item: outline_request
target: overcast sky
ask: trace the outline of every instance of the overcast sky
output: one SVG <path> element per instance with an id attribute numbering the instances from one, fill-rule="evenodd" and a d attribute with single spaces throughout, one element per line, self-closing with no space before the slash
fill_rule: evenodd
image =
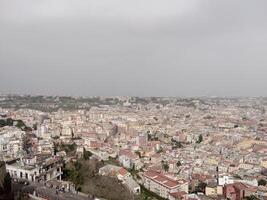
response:
<path id="1" fill-rule="evenodd" d="M 91 96 L 91 95 L 156 96 L 267 96 L 267 0 L 261 0 L 0 0 L 0 93 Z"/>

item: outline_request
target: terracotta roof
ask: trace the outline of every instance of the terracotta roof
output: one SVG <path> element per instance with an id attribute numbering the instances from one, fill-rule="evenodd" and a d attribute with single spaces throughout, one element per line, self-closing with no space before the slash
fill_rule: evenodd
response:
<path id="1" fill-rule="evenodd" d="M 120 168 L 118 172 L 119 174 L 123 176 L 127 174 L 128 172 L 126 169 L 122 168 Z"/>
<path id="2" fill-rule="evenodd" d="M 145 172 L 144 175 L 146 177 L 170 189 L 176 187 L 180 186 L 179 185 L 178 181 L 173 180 L 167 177 L 160 173 L 153 171 L 150 170 L 150 171 Z"/>
<path id="3" fill-rule="evenodd" d="M 254 187 L 253 187 L 246 185 L 243 183 L 238 182 L 236 183 L 226 185 L 228 186 L 232 187 L 231 186 L 237 189 L 241 190 L 245 190 L 255 192 L 258 190 Z"/>
<path id="4" fill-rule="evenodd" d="M 138 159 L 138 156 L 130 151 L 131 150 L 125 149 L 123 151 L 122 149 L 119 153 L 119 155 L 123 155 L 129 157 L 131 159 Z"/>

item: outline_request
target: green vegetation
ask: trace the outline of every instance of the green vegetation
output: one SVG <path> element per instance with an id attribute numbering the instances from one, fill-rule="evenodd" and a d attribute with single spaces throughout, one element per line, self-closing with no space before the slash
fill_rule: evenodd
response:
<path id="1" fill-rule="evenodd" d="M 261 179 L 259 180 L 258 181 L 258 185 L 266 186 L 267 185 L 267 181 L 265 179 Z"/>
<path id="2" fill-rule="evenodd" d="M 52 137 L 54 140 L 56 140 L 60 138 L 59 136 L 56 136 Z"/>
<path id="3" fill-rule="evenodd" d="M 24 131 L 30 131 L 33 130 L 29 127 L 27 127 L 23 121 L 19 119 L 20 120 L 13 120 L 12 118 L 9 118 L 5 119 L 0 119 L 0 127 L 11 126 L 15 126 L 20 129 Z"/>
<path id="4" fill-rule="evenodd" d="M 77 149 L 77 145 L 74 143 L 70 144 L 62 144 L 60 145 L 60 149 L 66 151 L 64 152 L 69 153 L 75 151 Z"/>
<path id="5" fill-rule="evenodd" d="M 0 198 L 1 200 L 1 195 L 6 194 L 10 194 L 11 190 L 11 178 L 9 174 L 10 173 L 6 173 L 5 163 L 4 161 L 0 161 Z"/>
<path id="6" fill-rule="evenodd" d="M 172 145 L 172 149 L 182 148 L 184 146 L 181 144 L 182 143 L 173 139 L 171 139 Z"/>
<path id="7" fill-rule="evenodd" d="M 37 123 L 33 124 L 33 129 L 36 130 L 37 130 Z"/>
<path id="8" fill-rule="evenodd" d="M 54 143 L 55 146 L 54 151 L 55 149 L 55 153 L 62 151 L 65 151 L 67 155 L 72 155 L 76 153 L 77 145 L 75 143 L 69 144 L 62 144 Z"/>
<path id="9" fill-rule="evenodd" d="M 196 192 L 200 192 L 205 193 L 205 189 L 207 185 L 206 183 L 202 182 L 201 182 L 196 186 L 195 191 Z"/>
<path id="10" fill-rule="evenodd" d="M 90 158 L 93 154 L 89 151 L 87 151 L 84 149 L 83 159 L 85 160 L 89 160 Z"/>
<path id="11" fill-rule="evenodd" d="M 28 153 L 30 153 L 30 149 L 32 145 L 31 140 L 29 136 L 30 135 L 25 135 L 23 138 L 23 147 L 22 145 L 23 150 L 27 152 Z"/>
<path id="12" fill-rule="evenodd" d="M 242 179 L 240 175 L 236 174 L 233 176 L 233 177 L 237 179 Z"/>
<path id="13" fill-rule="evenodd" d="M 200 134 L 198 139 L 196 143 L 198 143 L 198 144 L 202 142 L 203 141 L 203 137 L 202 134 Z"/>
<path id="14" fill-rule="evenodd" d="M 135 179 L 139 179 L 140 181 L 141 178 L 138 173 L 139 173 L 139 170 L 131 169 L 129 171 L 133 177 Z M 141 170 L 142 170 L 142 169 L 141 168 Z"/>
<path id="15" fill-rule="evenodd" d="M 37 96 L 23 95 L 25 96 L 9 95 L 11 96 L 7 96 L 1 101 L 0 102 L 0 107 L 5 108 L 13 108 L 18 109 L 23 108 L 43 111 L 46 112 L 53 112 L 59 110 L 59 109 L 68 110 L 84 109 L 89 110 L 92 106 L 109 105 L 121 105 L 125 102 L 115 97 L 108 98 L 92 97 L 81 97 L 77 98 L 68 96 L 64 96 L 60 97 L 56 96 Z"/>
<path id="16" fill-rule="evenodd" d="M 85 193 L 89 193 L 96 196 L 101 198 L 118 200 L 125 199 L 134 199 L 134 197 L 126 187 L 116 178 L 106 176 L 102 176 L 98 175 L 99 167 L 103 167 L 104 163 L 92 158 L 88 160 L 82 158 L 74 162 L 67 163 L 63 168 L 63 179 L 68 180 L 74 183 L 76 189 Z"/>
<path id="17" fill-rule="evenodd" d="M 162 161 L 162 167 L 165 172 L 168 172 L 169 170 L 169 166 L 167 162 L 166 161 Z"/>
<path id="18" fill-rule="evenodd" d="M 179 160 L 176 164 L 177 167 L 180 167 L 182 164 Z"/>
<path id="19" fill-rule="evenodd" d="M 63 171 L 64 177 L 71 181 L 75 186 L 75 189 L 79 191 L 81 191 L 81 186 L 83 185 L 84 181 L 84 176 L 81 170 L 82 166 L 82 163 L 79 161 L 76 162 L 68 165 L 66 166 L 68 167 L 64 167 Z"/>
<path id="20" fill-rule="evenodd" d="M 6 121 L 4 119 L 0 119 L 0 127 L 2 127 L 6 126 Z"/>
<path id="21" fill-rule="evenodd" d="M 245 199 L 243 200 L 260 200 L 260 199 L 253 195 L 252 195 L 248 197 L 243 198 Z"/>
<path id="22" fill-rule="evenodd" d="M 103 162 L 106 164 L 109 164 L 117 166 L 121 166 L 119 165 L 119 161 L 115 158 L 109 157 L 109 159 Z"/>
<path id="23" fill-rule="evenodd" d="M 13 126 L 13 119 L 9 118 L 7 118 L 6 121 L 6 126 Z"/>

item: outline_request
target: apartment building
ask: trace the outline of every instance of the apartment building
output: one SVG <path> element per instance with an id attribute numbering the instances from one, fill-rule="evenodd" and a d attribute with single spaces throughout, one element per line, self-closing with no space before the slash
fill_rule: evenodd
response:
<path id="1" fill-rule="evenodd" d="M 44 183 L 51 180 L 56 179 L 61 180 L 62 170 L 62 163 L 59 157 L 40 157 L 34 156 L 32 157 L 26 157 L 8 162 L 6 164 L 6 168 L 10 175 L 13 179 L 23 180 L 31 182 L 38 181 L 36 182 Z"/>
<path id="2" fill-rule="evenodd" d="M 150 171 L 145 172 L 143 176 L 144 182 L 144 186 L 149 190 L 155 193 L 164 198 L 169 198 L 169 194 L 174 193 L 179 191 L 183 191 L 187 193 L 188 193 L 188 182 L 184 180 L 174 180 L 158 172 L 150 170 Z"/>

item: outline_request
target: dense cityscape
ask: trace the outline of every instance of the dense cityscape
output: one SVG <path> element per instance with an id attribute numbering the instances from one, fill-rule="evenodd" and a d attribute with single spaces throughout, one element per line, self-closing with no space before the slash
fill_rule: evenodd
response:
<path id="1" fill-rule="evenodd" d="M 77 97 L 0 95 L 0 155 L 1 163 L 0 190 L 2 199 L 112 199 L 116 200 L 127 199 L 211 200 L 224 199 L 236 200 L 267 199 L 267 98 L 208 98 L 204 97 L 196 98 L 130 97 Z"/>
<path id="2" fill-rule="evenodd" d="M 267 33 L 267 0 L 64 0 L 0 0 L 0 200 L 267 200 Z"/>

